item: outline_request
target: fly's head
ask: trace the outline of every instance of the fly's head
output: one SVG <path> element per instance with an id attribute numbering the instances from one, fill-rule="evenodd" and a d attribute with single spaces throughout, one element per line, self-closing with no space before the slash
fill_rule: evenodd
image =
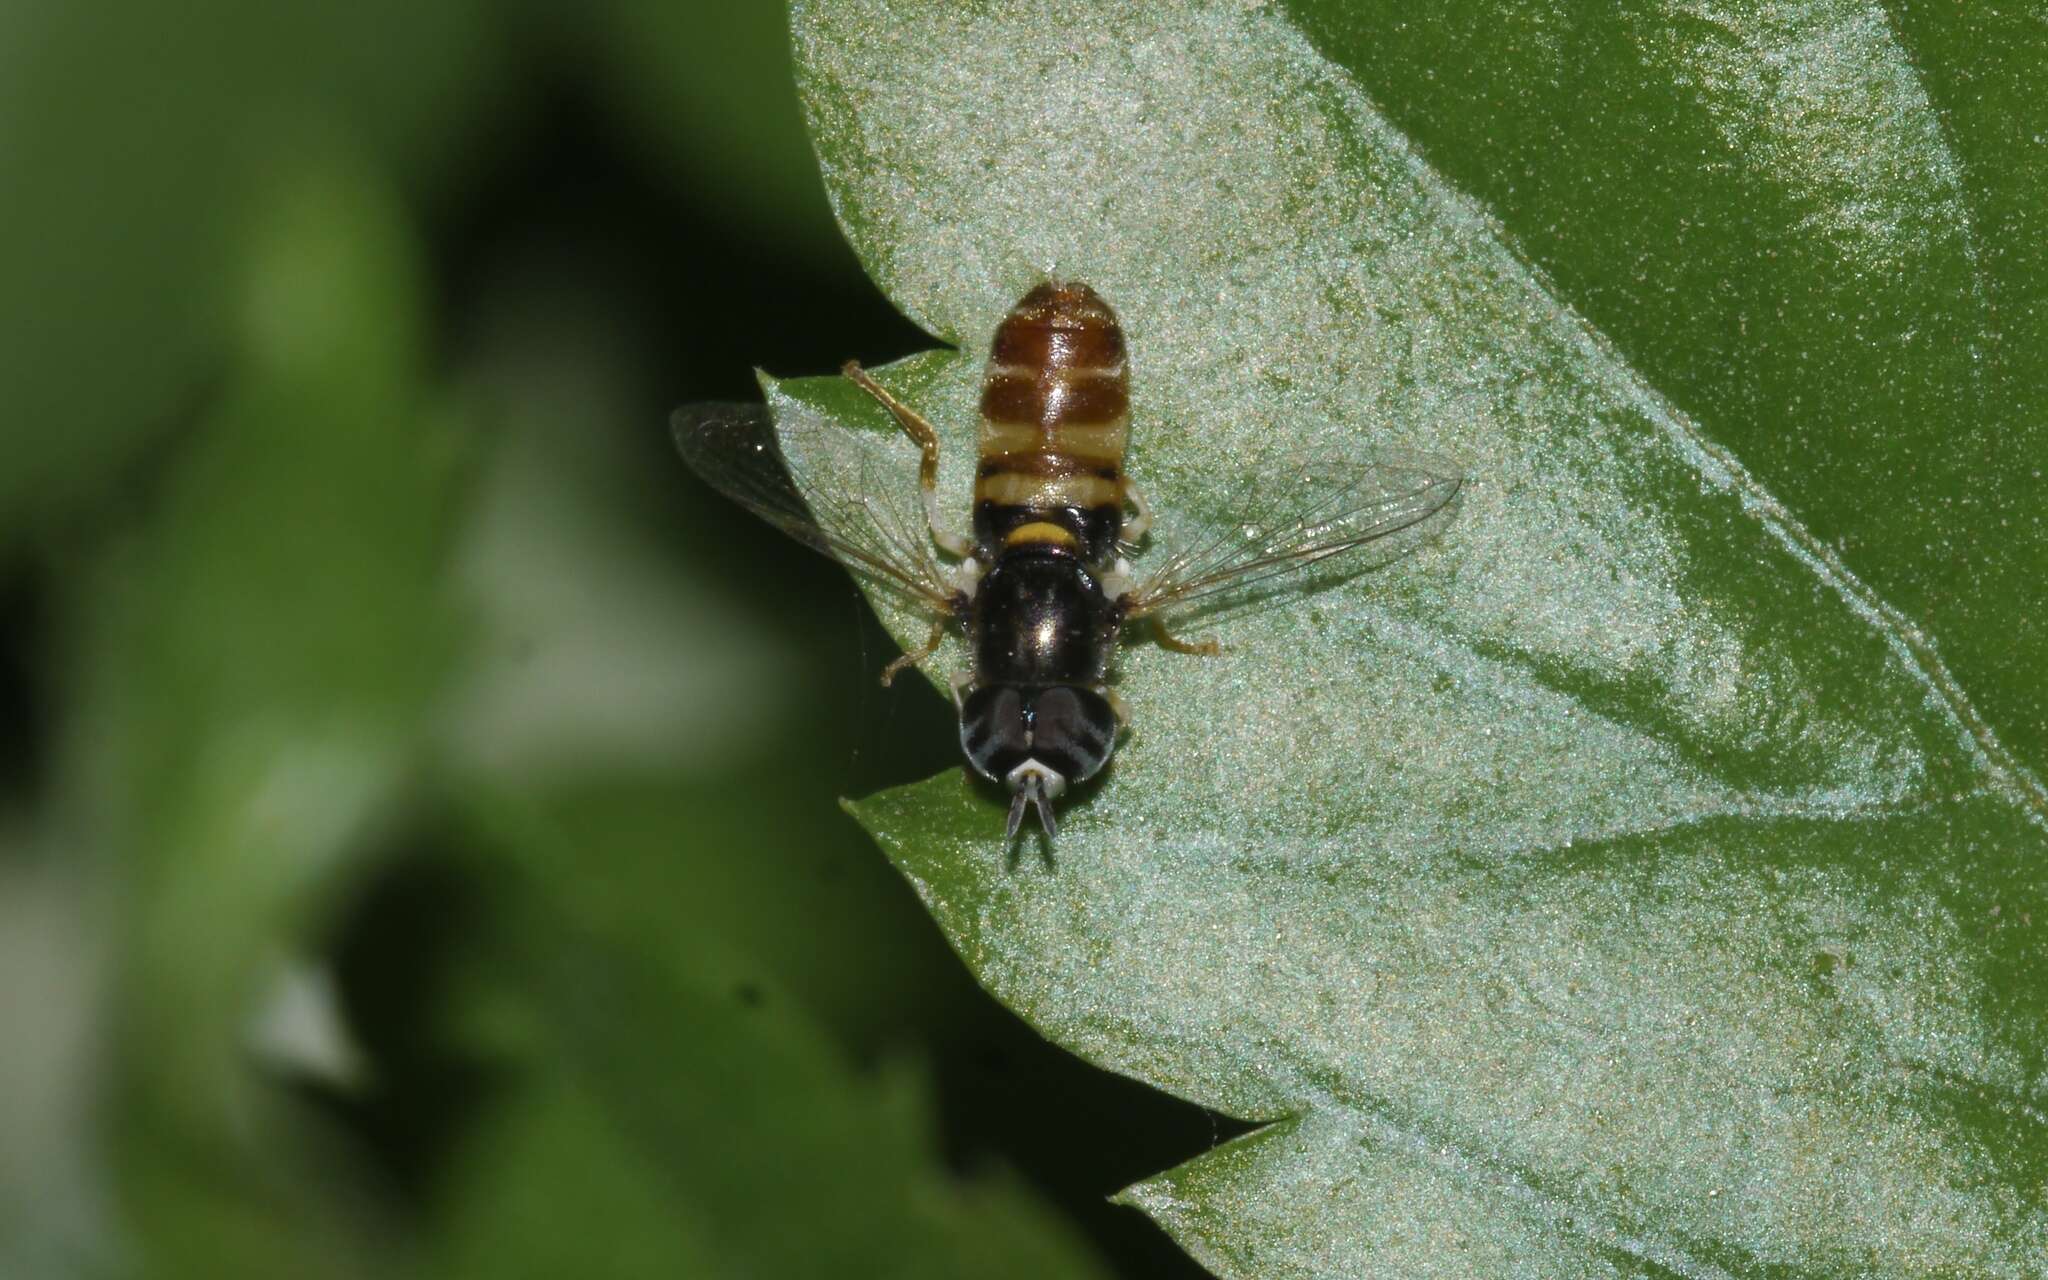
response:
<path id="1" fill-rule="evenodd" d="M 1029 686 L 987 685 L 968 694 L 961 703 L 961 742 L 970 765 L 983 776 L 1006 785 L 1013 795 L 1005 841 L 1015 839 L 1027 806 L 1033 809 L 1048 835 L 1056 834 L 1057 824 L 1052 802 L 1072 785 L 1092 777 L 1102 769 L 1114 751 L 1119 722 L 1109 698 L 1100 690 L 1078 685 Z"/>

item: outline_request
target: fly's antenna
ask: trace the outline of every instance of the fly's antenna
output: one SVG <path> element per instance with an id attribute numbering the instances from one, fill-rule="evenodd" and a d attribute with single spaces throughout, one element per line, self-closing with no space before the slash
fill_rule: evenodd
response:
<path id="1" fill-rule="evenodd" d="M 1039 779 L 1033 779 L 1030 796 L 1040 822 L 1048 838 L 1057 837 L 1058 828 L 1054 808 Z"/>
<path id="2" fill-rule="evenodd" d="M 1020 788 L 1013 793 L 1013 800 L 1009 811 L 1005 839 L 1006 845 L 1013 844 L 1020 827 L 1027 799 L 1026 789 Z"/>
<path id="3" fill-rule="evenodd" d="M 1057 836 L 1057 823 L 1056 816 L 1040 774 L 1027 774 L 1014 793 L 1006 828 L 1006 844 L 1014 842 L 1021 824 L 1027 801 L 1034 810 L 1048 838 Z"/>

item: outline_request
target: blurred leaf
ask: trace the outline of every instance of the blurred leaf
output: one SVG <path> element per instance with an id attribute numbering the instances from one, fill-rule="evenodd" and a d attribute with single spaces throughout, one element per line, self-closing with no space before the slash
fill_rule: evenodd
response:
<path id="1" fill-rule="evenodd" d="M 568 33 L 591 44 L 602 68 L 592 79 L 617 101 L 623 116 L 695 203 L 725 217 L 740 234 L 774 243 L 783 254 L 841 253 L 795 96 L 784 7 L 781 3 L 682 4 L 653 0 L 611 0 L 599 6 L 564 6 Z"/>
<path id="2" fill-rule="evenodd" d="M 0 248 L 0 390 L 11 410 L 5 436 L 9 465 L 0 471 L 0 537 L 12 537 L 23 514 L 61 507 L 106 478 L 98 474 L 184 405 L 219 348 L 228 301 L 220 287 L 230 260 L 224 233 L 234 197 L 227 147 L 236 78 L 226 74 L 192 75 L 210 47 L 206 24 L 168 7 L 20 3 L 0 14 L 0 204 L 9 214 Z"/>
<path id="3" fill-rule="evenodd" d="M 244 272 L 240 239 L 250 203 L 289 173 L 309 123 L 367 138 L 402 169 L 443 181 L 462 171 L 453 141 L 476 122 L 475 104 L 498 92 L 497 49 L 487 26 L 500 7 L 484 0 L 413 6 L 395 3 L 274 5 L 261 0 L 198 0 L 174 6 L 18 0 L 0 13 L 0 206 L 8 212 L 0 257 L 0 399 L 8 405 L 7 466 L 0 469 L 0 543 L 15 536 L 23 519 L 65 513 L 108 487 L 140 444 L 185 416 L 233 349 L 234 291 Z"/>
<path id="4" fill-rule="evenodd" d="M 0 1027 L 7 1028 L 7 1046 L 0 1054 L 0 1275 L 36 1280 L 110 1271 L 113 1251 L 102 1171 L 92 1157 L 92 1063 L 103 1034 L 105 962 L 93 913 L 76 868 L 44 856 L 7 824 L 0 828 L 0 975 Z"/>
<path id="5" fill-rule="evenodd" d="M 821 794 L 817 805 L 791 805 L 792 781 L 818 776 L 800 771 L 752 782 L 723 776 L 577 785 L 566 781 L 526 786 L 530 806 L 567 834 L 526 842 L 523 868 L 565 912 L 601 923 L 603 936 L 658 951 L 711 945 L 745 956 L 756 977 L 790 994 L 812 1019 L 855 1049 L 873 1048 L 909 1021 L 936 1022 L 939 1008 L 963 994 L 934 971 L 931 939 L 897 881 L 872 872 L 871 846 Z"/>
<path id="6" fill-rule="evenodd" d="M 588 1274 L 623 1280 L 635 1277 L 701 1277 L 719 1274 L 712 1228 L 664 1180 L 639 1149 L 639 1136 L 603 1107 L 570 1072 L 544 1067 L 499 1102 L 460 1151 L 448 1204 L 440 1273 L 454 1277 L 472 1276 L 491 1280 Z"/>
<path id="7" fill-rule="evenodd" d="M 635 435 L 667 448 L 641 401 L 623 392 L 632 383 L 616 352 L 633 341 L 597 303 L 562 289 L 529 289 L 529 296 L 499 297 L 487 308 L 495 326 L 469 379 L 493 409 L 494 447 L 456 563 L 455 583 L 475 624 L 447 721 L 450 763 L 462 772 L 559 787 L 604 778 L 701 776 L 771 751 L 799 696 L 797 657 L 734 593 L 717 590 L 677 557 L 655 513 L 633 499 L 650 486 Z M 662 500 L 677 501 L 676 475 L 663 471 Z M 704 546 L 698 564 L 717 560 L 725 548 Z"/>
<path id="8" fill-rule="evenodd" d="M 1098 1275 L 1059 1221 L 1006 1179 L 959 1180 L 944 1171 L 924 1121 L 924 1090 L 910 1077 L 860 1078 L 742 939 L 700 926 L 707 907 L 682 896 L 658 903 L 674 920 L 668 936 L 654 938 L 617 912 L 620 900 L 590 893 L 562 896 L 551 869 L 580 857 L 592 881 L 612 875 L 616 843 L 586 823 L 565 824 L 506 794 L 476 803 L 479 845 L 492 853 L 496 942 L 474 967 L 466 1022 L 510 1079 L 453 1175 L 453 1272 L 466 1276 L 549 1276 L 595 1268 L 616 1275 L 849 1276 Z M 679 863 L 701 865 L 687 822 L 670 826 Z"/>
<path id="9" fill-rule="evenodd" d="M 708 932 L 746 950 L 851 1047 L 870 1050 L 911 1022 L 931 1030 L 966 992 L 899 879 L 871 857 L 872 843 L 831 803 L 847 772 L 846 708 L 875 703 L 874 661 L 844 647 L 851 593 L 795 594 L 816 641 L 795 639 L 764 600 L 793 590 L 733 536 L 752 531 L 711 492 L 691 493 L 673 464 L 665 427 L 633 388 L 639 335 L 598 296 L 554 277 L 523 272 L 488 303 L 489 330 L 470 355 L 465 383 L 491 415 L 493 448 L 455 558 L 452 583 L 470 626 L 444 719 L 442 765 L 462 783 L 527 794 L 579 837 L 536 846 L 531 871 L 554 894 L 654 947 L 682 932 Z"/>
<path id="10" fill-rule="evenodd" d="M 1855 503 L 1874 541 L 1901 547 L 1973 501 L 1987 466 L 2011 496 L 2031 462 L 1935 463 L 1915 415 L 1994 403 L 2000 422 L 2025 409 L 2018 379 L 1966 372 L 1997 341 L 1971 271 L 1972 177 L 1939 157 L 1943 122 L 1901 76 L 1879 11 L 1780 5 L 1764 49 L 1682 50 L 1728 26 L 1680 14 L 1630 18 L 1665 62 L 1724 87 L 1636 104 L 1645 131 L 1704 138 L 1775 188 L 1755 229 L 1726 187 L 1669 257 L 1717 263 L 1735 296 L 1802 300 L 1769 320 L 1768 351 L 1722 333 L 1722 364 L 1769 366 L 1750 389 L 1703 394 L 1671 368 L 1664 313 L 1708 305 L 1690 265 L 1661 304 L 1581 310 L 1284 14 L 1220 1 L 965 8 L 929 0 L 804 1 L 794 11 L 800 76 L 836 209 L 871 271 L 911 317 L 964 348 L 893 372 L 946 432 L 945 491 L 967 492 L 980 348 L 1006 306 L 1047 273 L 1088 279 L 1122 310 L 1137 384 L 1131 468 L 1159 511 L 1155 547 L 1226 535 L 1244 519 L 1244 478 L 1273 458 L 1366 458 L 1388 449 L 1456 460 L 1472 481 L 1441 543 L 1391 567 L 1247 616 L 1208 619 L 1227 655 L 1205 664 L 1140 645 L 1125 654 L 1119 684 L 1136 726 L 1103 784 L 1072 803 L 1051 870 L 1003 858 L 999 798 L 951 773 L 858 807 L 984 984 L 1055 1040 L 1094 1060 L 1269 1128 L 1127 1193 L 1223 1276 L 2029 1275 L 2048 1248 L 2048 1039 L 2041 783 L 1999 741 L 1935 646 L 1992 650 L 2026 600 L 1971 605 L 1984 592 L 2023 594 L 2006 566 L 1960 556 L 1942 572 L 1957 607 L 1900 612 L 1798 517 Z M 1737 421 L 1773 395 L 1855 393 L 1855 431 L 1829 411 L 1803 422 L 1808 447 L 1842 461 L 1783 501 L 1729 450 L 1760 450 L 1774 479 L 1790 465 Z M 1642 193 L 1641 159 L 1601 164 L 1630 140 L 1561 114 L 1589 222 Z M 1938 336 L 1871 349 L 1838 333 L 1844 286 L 1828 262 L 1885 277 L 1882 327 L 1930 324 Z M 833 380 L 770 388 L 783 420 L 884 429 L 877 412 Z M 1572 60 L 1534 37 L 1488 45 L 1488 76 L 1534 94 Z M 1660 273 L 1559 221 L 1557 241 L 1606 271 Z M 1754 63 L 1784 109 L 1764 119 L 1737 87 Z M 2037 583 L 2045 564 L 2031 533 L 1998 550 Z M 906 641 L 922 628 L 877 602 Z"/>
<path id="11" fill-rule="evenodd" d="M 75 655 L 81 706 L 70 726 L 68 787 L 75 837 L 107 852 L 107 870 L 120 880 L 118 1134 L 127 1204 L 153 1264 L 170 1274 L 349 1274 L 353 1210 L 345 1188 L 313 1187 L 293 1165 L 314 1135 L 251 1071 L 246 1048 L 259 1000 L 330 913 L 402 798 L 450 640 L 439 585 L 458 439 L 446 411 L 423 398 L 416 361 L 423 325 L 414 250 L 402 216 L 375 170 L 314 144 L 293 179 L 281 183 L 250 240 L 234 382 L 167 471 L 131 538 L 88 576 Z"/>

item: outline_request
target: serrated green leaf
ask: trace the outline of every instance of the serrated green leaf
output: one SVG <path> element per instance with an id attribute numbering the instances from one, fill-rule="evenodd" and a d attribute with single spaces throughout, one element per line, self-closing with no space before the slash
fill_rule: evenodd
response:
<path id="1" fill-rule="evenodd" d="M 1581 304 L 1283 11 L 1221 2 L 969 7 L 930 0 L 811 0 L 793 11 L 801 81 L 835 209 L 870 270 L 907 314 L 960 348 L 894 373 L 945 434 L 944 493 L 964 514 L 981 349 L 1003 309 L 1046 274 L 1085 278 L 1120 310 L 1132 340 L 1133 472 L 1160 514 L 1151 553 L 1241 521 L 1240 476 L 1270 454 L 1363 458 L 1388 448 L 1454 460 L 1470 483 L 1440 540 L 1390 567 L 1210 625 L 1227 647 L 1213 662 L 1127 648 L 1118 684 L 1135 724 L 1104 782 L 1072 803 L 1050 868 L 1003 856 L 999 797 L 953 773 L 856 807 L 986 986 L 1053 1038 L 1091 1059 L 1237 1116 L 1281 1123 L 1127 1193 L 1223 1276 L 2033 1275 L 2048 1252 L 2042 789 L 1940 657 L 1949 643 L 1994 644 L 2008 606 L 1902 612 L 1801 516 L 1853 502 L 1892 545 L 1973 499 L 1971 468 L 1920 466 L 1926 434 L 1886 428 L 1951 393 L 1956 345 L 1990 344 L 1985 307 L 1931 296 L 1970 279 L 1946 254 L 1972 218 L 1968 170 L 1916 167 L 1941 125 L 1875 46 L 1812 67 L 1797 43 L 1760 61 L 1843 109 L 1841 118 L 1722 129 L 1723 148 L 1813 203 L 1808 258 L 1792 263 L 1703 229 L 1730 287 L 1769 296 L 1797 288 L 1826 246 L 1917 280 L 1946 337 L 1873 355 L 1832 331 L 1826 298 L 1776 323 L 1768 382 L 1820 397 L 1867 379 L 1917 395 L 1859 393 L 1859 420 L 1803 419 L 1804 447 L 1847 462 L 1781 500 L 1782 456 L 1748 467 L 1772 408 L 1740 395 L 1697 395 L 1641 306 Z M 879 448 L 914 473 L 877 411 L 831 379 L 771 386 L 784 425 L 851 427 L 848 449 L 790 450 L 803 482 L 845 484 Z M 1570 58 L 1536 40 L 1495 51 L 1508 84 L 1552 74 Z M 1628 201 L 1640 175 L 1586 160 L 1589 208 Z M 1710 107 L 1664 97 L 1648 128 L 1712 132 Z M 2013 580 L 1961 557 L 1946 584 L 1959 599 Z M 1821 24 L 1840 6 L 1784 5 L 1783 22 Z M 1971 383 L 1964 406 L 2019 394 L 1996 380 Z M 1662 14 L 1672 41 L 1698 40 L 1685 15 Z M 922 627 L 877 601 L 903 640 Z"/>
<path id="2" fill-rule="evenodd" d="M 2048 487 L 2032 460 L 2048 454 L 2048 113 L 2048 26 L 2023 7 L 1835 0 L 1743 5 L 1693 0 L 1564 11 L 1544 2 L 1409 6 L 1290 0 L 1283 6 L 1452 183 L 1481 200 L 1563 300 L 1612 337 L 1635 368 L 1693 414 L 1882 597 L 1940 636 L 1942 655 L 2003 741 L 2038 773 L 2048 761 L 2048 629 L 2037 625 L 2039 568 L 2048 556 Z"/>
<path id="3" fill-rule="evenodd" d="M 2048 99 L 2048 32 L 2038 11 L 1838 0 L 1747 6 L 1690 1 L 1561 12 L 1549 4 L 1414 6 L 1294 0 L 1284 6 L 1450 181 L 1482 201 L 1564 301 L 1612 337 L 1634 366 L 1744 462 L 1859 578 L 1942 640 L 1942 655 L 2003 741 L 2038 773 L 2048 760 L 2048 628 L 2040 623 L 2040 566 L 2048 556 L 2048 490 L 2033 460 L 2048 453 Z"/>

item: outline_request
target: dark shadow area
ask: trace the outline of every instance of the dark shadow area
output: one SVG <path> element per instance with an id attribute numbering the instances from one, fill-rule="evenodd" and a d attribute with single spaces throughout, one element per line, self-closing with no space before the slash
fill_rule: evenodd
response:
<path id="1" fill-rule="evenodd" d="M 52 727 L 45 698 L 48 690 L 42 659 L 49 624 L 45 584 L 30 563 L 0 564 L 0 798 L 34 794 L 41 790 L 45 747 Z"/>
<path id="2" fill-rule="evenodd" d="M 355 1132 L 399 1194 L 416 1206 L 425 1206 L 435 1190 L 454 1140 L 491 1105 L 499 1080 L 492 1066 L 449 1042 L 444 1033 L 451 973 L 463 951 L 474 943 L 476 889 L 453 864 L 425 846 L 410 849 L 397 870 L 375 881 L 339 931 L 331 956 L 346 1018 L 372 1068 L 359 1094 L 319 1090 L 318 1100 Z"/>

